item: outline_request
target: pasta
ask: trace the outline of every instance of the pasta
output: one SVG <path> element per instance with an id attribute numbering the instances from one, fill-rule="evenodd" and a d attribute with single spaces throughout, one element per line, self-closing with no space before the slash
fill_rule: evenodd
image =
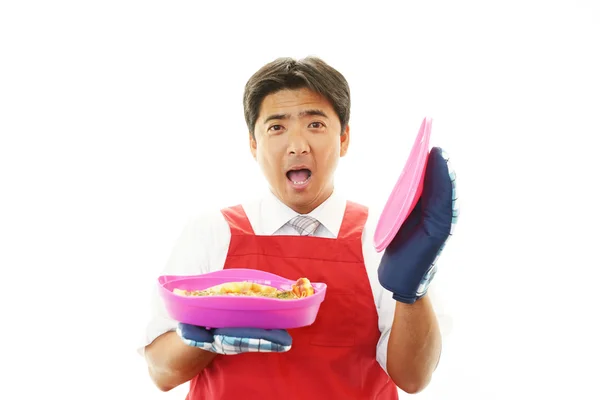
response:
<path id="1" fill-rule="evenodd" d="M 307 278 L 300 278 L 294 283 L 289 291 L 280 290 L 274 287 L 246 281 L 236 282 L 229 282 L 207 288 L 203 290 L 194 290 L 190 291 L 177 288 L 173 289 L 173 293 L 182 296 L 220 296 L 225 295 L 238 296 L 261 297 L 284 299 L 298 299 L 310 296 L 314 294 L 314 289 Z"/>

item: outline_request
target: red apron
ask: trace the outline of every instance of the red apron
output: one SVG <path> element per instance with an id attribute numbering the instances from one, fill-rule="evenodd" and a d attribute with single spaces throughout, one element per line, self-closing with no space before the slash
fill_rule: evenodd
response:
<path id="1" fill-rule="evenodd" d="M 398 399 L 397 388 L 376 360 L 376 348 L 380 335 L 377 312 L 362 254 L 362 232 L 368 213 L 366 207 L 348 201 L 338 239 L 332 239 L 307 236 L 256 236 L 241 206 L 221 210 L 231 228 L 232 237 L 224 268 L 251 268 L 269 272 L 294 280 L 305 276 L 311 281 L 328 283 L 327 293 L 314 325 L 288 331 L 293 340 L 291 351 L 284 353 L 248 353 L 237 355 L 220 355 L 196 377 L 191 380 L 187 400 L 274 399 L 330 400 L 347 399 Z"/>

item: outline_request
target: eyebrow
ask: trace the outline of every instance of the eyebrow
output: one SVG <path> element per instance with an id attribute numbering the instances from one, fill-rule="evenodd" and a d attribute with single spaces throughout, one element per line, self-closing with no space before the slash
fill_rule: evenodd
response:
<path id="1" fill-rule="evenodd" d="M 328 117 L 322 110 L 316 109 L 309 109 L 311 110 L 306 110 L 299 113 L 297 116 L 301 118 L 307 116 L 321 116 L 325 118 L 329 118 Z M 272 120 L 281 120 L 288 119 L 292 116 L 289 114 L 274 114 L 265 118 L 264 123 L 266 123 Z"/>

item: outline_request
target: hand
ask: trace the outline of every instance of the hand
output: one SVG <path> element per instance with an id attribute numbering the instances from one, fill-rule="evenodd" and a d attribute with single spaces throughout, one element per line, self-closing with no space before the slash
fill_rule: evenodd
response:
<path id="1" fill-rule="evenodd" d="M 385 288 L 393 293 L 393 298 L 397 301 L 411 304 L 425 294 L 437 270 L 436 263 L 448 239 L 452 233 L 459 213 L 455 185 L 455 174 L 449 163 L 447 154 L 440 147 L 434 147 L 429 154 L 424 180 L 423 191 L 414 209 L 403 224 L 395 237 L 385 250 L 378 269 L 379 282 Z"/>
<path id="2" fill-rule="evenodd" d="M 176 331 L 180 338 L 189 346 L 201 348 L 205 350 L 220 354 L 230 355 L 251 352 L 285 352 L 291 350 L 292 338 L 285 330 L 267 330 L 252 328 L 223 328 L 211 330 L 192 325 L 180 323 Z"/>

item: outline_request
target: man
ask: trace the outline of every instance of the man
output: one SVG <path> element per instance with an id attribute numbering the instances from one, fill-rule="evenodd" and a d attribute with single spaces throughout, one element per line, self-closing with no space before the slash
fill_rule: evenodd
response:
<path id="1" fill-rule="evenodd" d="M 247 82 L 244 95 L 245 118 L 249 129 L 249 148 L 268 182 L 270 191 L 260 200 L 205 215 L 189 224 L 176 244 L 164 274 L 175 275 L 201 274 L 225 268 L 256 268 L 292 279 L 303 277 L 328 284 L 327 294 L 314 324 L 308 327 L 283 331 L 236 329 L 209 331 L 203 328 L 180 324 L 170 319 L 156 293 L 143 349 L 150 375 L 158 387 L 165 392 L 190 380 L 188 399 L 257 399 L 278 397 L 292 399 L 397 399 L 397 387 L 408 393 L 418 393 L 428 384 L 440 358 L 441 338 L 437 318 L 426 290 L 435 272 L 434 264 L 450 232 L 454 216 L 453 178 L 439 149 L 433 149 L 429 157 L 422 199 L 383 255 L 377 254 L 371 242 L 377 215 L 369 215 L 366 207 L 344 200 L 334 189 L 334 175 L 340 158 L 346 154 L 350 140 L 350 96 L 347 82 L 341 74 L 318 58 L 310 57 L 298 61 L 288 58 L 277 59 L 261 68 Z M 261 344 L 260 349 L 244 350 L 230 344 L 250 339 Z"/>

